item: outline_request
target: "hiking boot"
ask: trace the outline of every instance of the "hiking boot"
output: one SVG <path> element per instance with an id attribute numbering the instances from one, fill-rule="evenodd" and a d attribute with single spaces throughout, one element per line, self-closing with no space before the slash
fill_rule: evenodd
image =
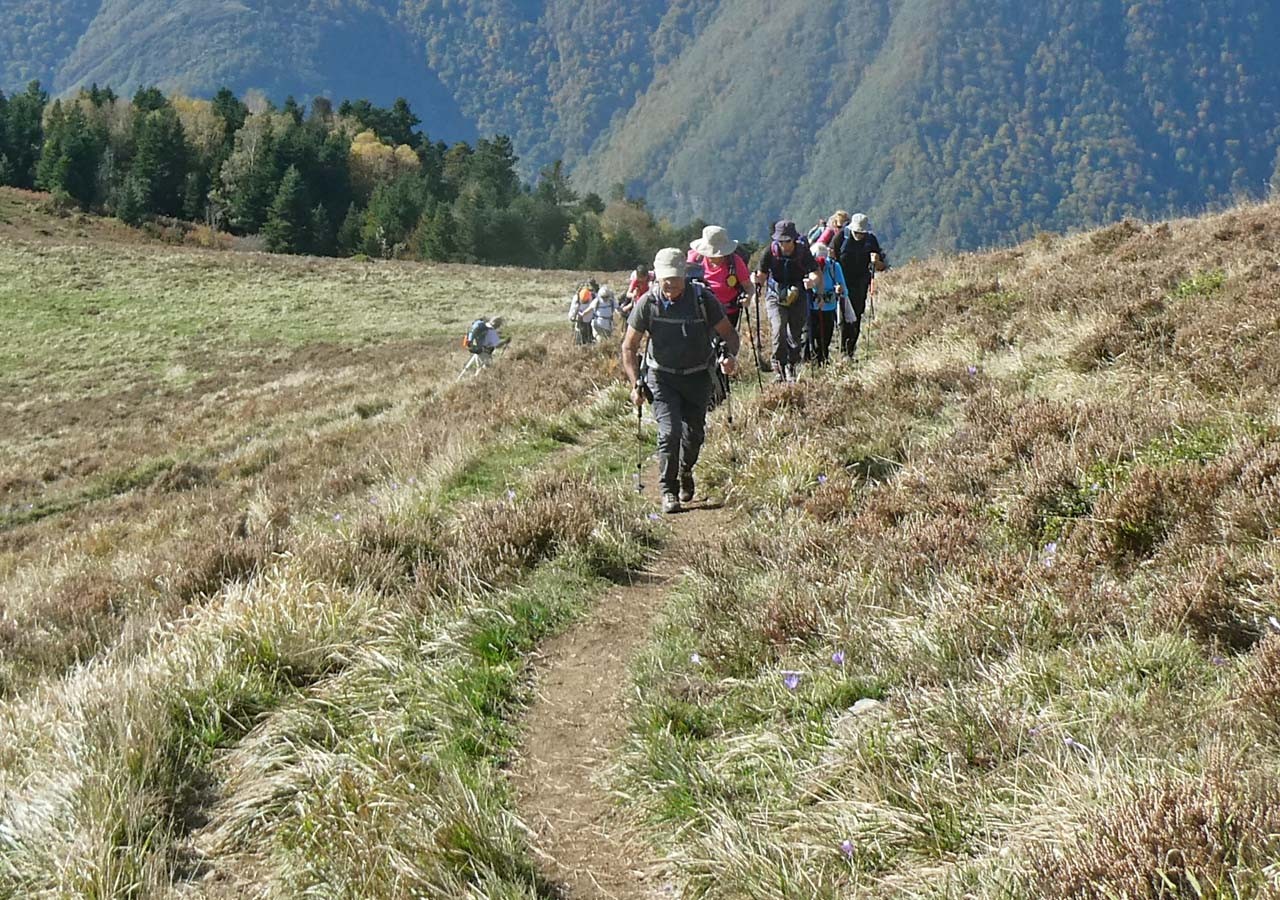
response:
<path id="1" fill-rule="evenodd" d="M 662 511 L 667 514 L 677 513 L 681 511 L 682 507 L 680 501 L 676 495 L 672 493 L 664 493 L 662 499 Z"/>
<path id="2" fill-rule="evenodd" d="M 680 483 L 679 500 L 683 503 L 692 502 L 695 492 L 695 482 L 691 471 L 685 471 L 680 473 Z"/>

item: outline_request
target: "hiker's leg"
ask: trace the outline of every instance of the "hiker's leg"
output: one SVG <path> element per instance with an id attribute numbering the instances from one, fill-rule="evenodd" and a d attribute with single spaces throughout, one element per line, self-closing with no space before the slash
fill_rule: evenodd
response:
<path id="1" fill-rule="evenodd" d="M 808 304 L 803 297 L 789 308 L 790 348 L 789 362 L 794 365 L 800 361 L 803 344 L 803 336 L 806 323 L 808 319 Z"/>
<path id="2" fill-rule="evenodd" d="M 735 331 L 738 329 L 738 325 L 741 314 L 741 308 L 738 308 L 726 314 L 731 326 Z"/>
<path id="3" fill-rule="evenodd" d="M 658 426 L 658 439 L 657 443 L 660 490 L 662 494 L 678 493 L 681 446 L 684 439 L 684 400 L 678 385 L 672 382 L 678 377 L 657 373 L 650 373 L 648 383 L 653 395 L 653 414 Z"/>
<path id="4" fill-rule="evenodd" d="M 780 370 L 791 361 L 790 336 L 787 315 L 787 308 L 771 301 L 766 308 L 770 325 L 772 341 L 772 357 Z"/>
<path id="5" fill-rule="evenodd" d="M 682 397 L 683 433 L 680 449 L 680 470 L 691 471 L 698 460 L 705 437 L 705 422 L 713 387 L 711 374 L 682 376 L 680 385 Z"/>
<path id="6" fill-rule="evenodd" d="M 831 347 L 831 329 L 836 327 L 836 311 L 816 310 L 813 315 L 815 332 L 814 351 L 814 356 L 820 366 L 827 361 L 827 354 Z"/>
<path id="7" fill-rule="evenodd" d="M 856 351 L 856 347 L 859 339 L 863 316 L 865 312 L 867 295 L 870 286 L 869 279 L 865 280 L 859 279 L 850 283 L 850 300 L 854 315 L 854 319 L 849 325 L 846 352 L 848 356 L 852 357 Z"/>

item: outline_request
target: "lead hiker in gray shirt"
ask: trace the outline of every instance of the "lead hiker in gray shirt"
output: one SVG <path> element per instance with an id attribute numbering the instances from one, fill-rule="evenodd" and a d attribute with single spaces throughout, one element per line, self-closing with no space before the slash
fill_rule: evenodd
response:
<path id="1" fill-rule="evenodd" d="M 654 266 L 657 282 L 636 301 L 622 344 L 621 362 L 632 386 L 631 401 L 638 407 L 650 398 L 659 430 L 658 461 L 664 513 L 680 512 L 682 503 L 693 500 L 695 485 L 692 472 L 705 437 L 705 421 L 712 392 L 712 371 L 717 364 L 726 376 L 734 375 L 740 340 L 711 291 L 686 278 L 685 254 L 677 248 L 665 248 L 657 253 Z M 649 338 L 642 373 L 639 349 L 646 334 Z M 718 359 L 713 340 L 718 338 L 724 348 Z"/>

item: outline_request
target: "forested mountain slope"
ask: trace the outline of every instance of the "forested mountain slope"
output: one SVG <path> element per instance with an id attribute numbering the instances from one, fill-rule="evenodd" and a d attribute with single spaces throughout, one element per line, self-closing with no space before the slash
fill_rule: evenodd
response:
<path id="1" fill-rule="evenodd" d="M 1168 2 L 913 0 L 739 0 L 735 3 L 670 0 L 628 5 L 614 0 L 286 0 L 282 3 L 94 0 L 0 0 L 0 88 L 11 91 L 36 76 L 60 92 L 95 81 L 127 92 L 147 83 L 204 94 L 225 83 L 238 93 L 256 86 L 280 101 L 285 94 L 408 99 L 436 140 L 510 133 L 527 176 L 557 157 L 569 163 L 580 188 L 605 193 L 621 182 L 673 219 L 716 218 L 755 238 L 779 214 L 806 221 L 839 207 L 864 209 L 898 255 L 1007 242 L 1036 232 L 1084 227 L 1127 215 L 1158 216 L 1267 192 L 1280 146 L 1280 60 L 1270 49 L 1280 37 L 1280 7 L 1255 0 Z"/>

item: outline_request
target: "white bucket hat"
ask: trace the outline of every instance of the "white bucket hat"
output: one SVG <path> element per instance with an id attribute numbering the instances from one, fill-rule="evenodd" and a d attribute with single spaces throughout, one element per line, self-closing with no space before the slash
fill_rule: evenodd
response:
<path id="1" fill-rule="evenodd" d="M 819 242 L 812 245 L 811 249 L 812 255 L 816 258 L 827 258 L 830 254 L 830 249 L 826 243 Z"/>
<path id="2" fill-rule="evenodd" d="M 859 213 L 853 215 L 848 226 L 851 232 L 870 232 L 870 227 L 869 218 L 864 214 Z"/>
<path id="3" fill-rule="evenodd" d="M 730 237 L 726 229 L 720 226 L 711 225 L 703 228 L 702 237 L 691 242 L 690 247 L 693 251 L 704 257 L 725 257 L 733 253 L 738 248 L 738 242 Z"/>
<path id="4" fill-rule="evenodd" d="M 677 248 L 663 248 L 656 254 L 654 262 L 654 271 L 656 279 L 662 279 L 674 277 L 684 277 L 686 273 L 686 264 L 685 253 Z"/>

